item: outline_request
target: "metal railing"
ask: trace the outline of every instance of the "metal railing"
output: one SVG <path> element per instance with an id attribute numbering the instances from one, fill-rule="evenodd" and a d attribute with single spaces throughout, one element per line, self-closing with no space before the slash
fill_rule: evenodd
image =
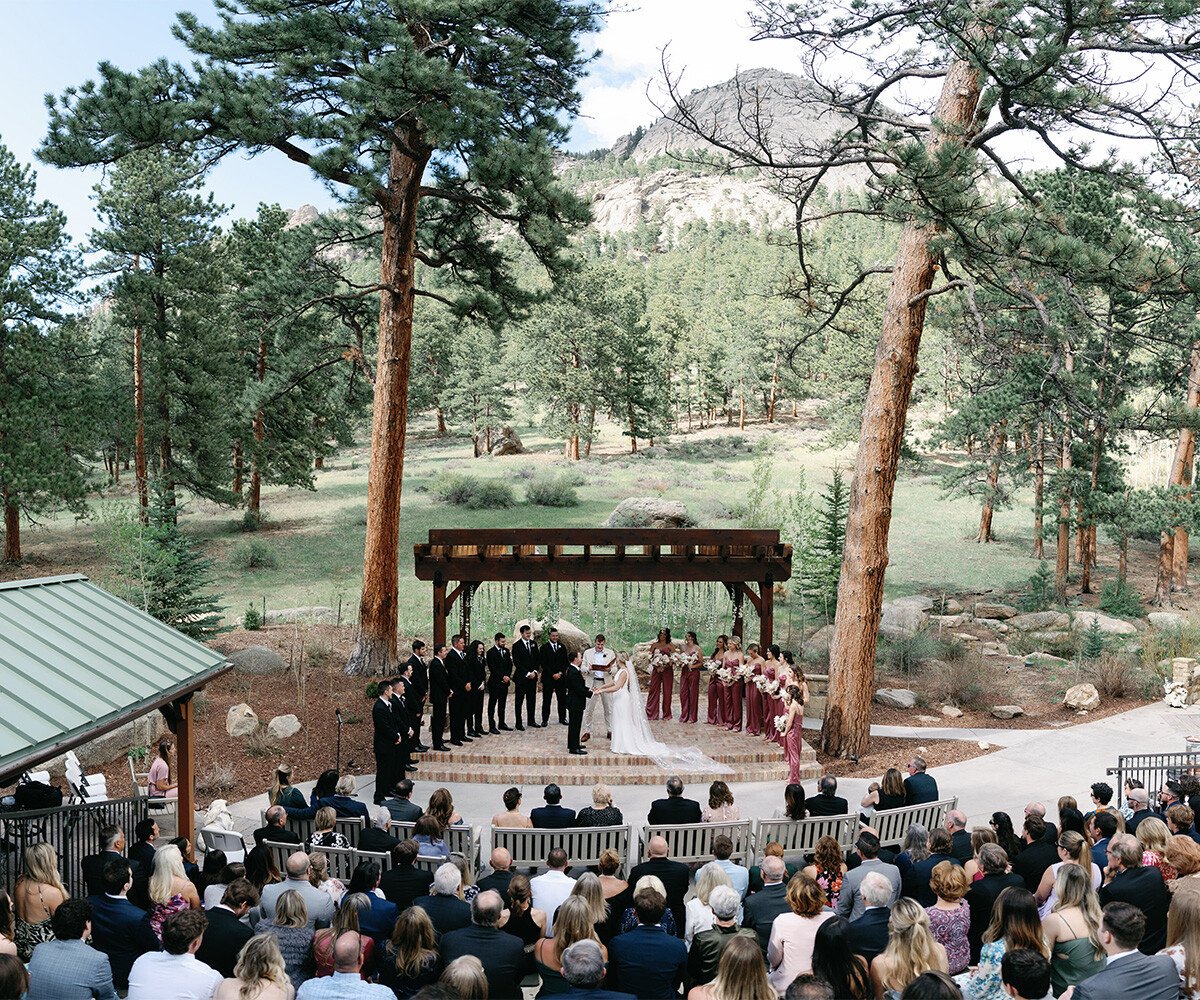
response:
<path id="1" fill-rule="evenodd" d="M 1166 779 L 1176 779 L 1185 774 L 1200 774 L 1200 751 L 1184 752 L 1120 755 L 1116 766 L 1107 768 L 1107 775 L 1115 776 L 1114 789 L 1116 804 L 1124 801 L 1123 785 L 1127 778 L 1139 779 L 1149 794 L 1151 803 L 1155 801 L 1157 791 Z"/>
<path id="2" fill-rule="evenodd" d="M 22 869 L 23 852 L 29 845 L 46 842 L 53 846 L 59 856 L 59 869 L 64 885 L 71 896 L 78 897 L 87 895 L 81 867 L 82 858 L 101 851 L 100 830 L 106 825 L 117 824 L 125 831 L 127 839 L 132 842 L 136 825 L 148 815 L 148 799 L 133 797 L 100 802 L 66 805 L 52 809 L 20 811 L 0 811 L 0 886 L 11 894 Z"/>

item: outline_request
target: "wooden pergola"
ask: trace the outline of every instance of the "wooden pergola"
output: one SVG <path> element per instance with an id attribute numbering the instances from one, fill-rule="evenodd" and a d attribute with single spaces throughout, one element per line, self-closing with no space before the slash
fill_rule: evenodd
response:
<path id="1" fill-rule="evenodd" d="M 770 645 L 773 635 L 774 585 L 791 577 L 792 546 L 781 543 L 778 530 L 614 528 L 513 528 L 509 529 L 433 529 L 427 543 L 414 545 L 415 577 L 433 583 L 433 641 L 435 646 L 446 641 L 446 620 L 457 602 L 462 634 L 470 635 L 472 599 L 479 585 L 486 582 L 556 582 L 719 583 L 729 591 L 733 606 L 732 633 L 743 638 L 743 602 L 749 599 L 760 620 L 759 645 Z"/>

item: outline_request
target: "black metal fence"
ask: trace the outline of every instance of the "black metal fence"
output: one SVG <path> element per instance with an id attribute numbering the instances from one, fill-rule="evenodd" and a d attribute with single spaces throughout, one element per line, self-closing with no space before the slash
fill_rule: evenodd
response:
<path id="1" fill-rule="evenodd" d="M 1107 774 L 1115 777 L 1114 791 L 1119 802 L 1124 800 L 1123 786 L 1127 778 L 1139 779 L 1147 791 L 1151 802 L 1155 801 L 1157 792 L 1166 779 L 1175 779 L 1185 774 L 1200 774 L 1200 751 L 1152 754 L 1119 755 L 1117 766 L 1107 768 Z"/>
<path id="2" fill-rule="evenodd" d="M 16 880 L 21 873 L 23 850 L 30 845 L 43 842 L 51 844 L 58 854 L 61 877 L 69 895 L 85 897 L 86 893 L 80 863 L 82 858 L 101 851 L 100 831 L 105 825 L 116 824 L 124 830 L 128 841 L 133 843 L 136 824 L 148 815 L 148 801 L 144 798 L 135 797 L 87 804 L 67 805 L 52 809 L 24 811 L 0 811 L 0 886 L 11 894 Z"/>

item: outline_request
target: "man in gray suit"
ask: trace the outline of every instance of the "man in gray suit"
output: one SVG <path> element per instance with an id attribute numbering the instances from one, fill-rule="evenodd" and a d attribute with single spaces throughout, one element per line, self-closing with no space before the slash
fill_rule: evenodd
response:
<path id="1" fill-rule="evenodd" d="M 743 909 L 744 916 L 742 926 L 756 931 L 762 951 L 765 957 L 774 920 L 782 914 L 792 912 L 786 898 L 786 888 L 784 881 L 786 866 L 782 858 L 769 855 L 763 859 L 760 868 L 764 885 L 762 889 L 746 898 Z"/>
<path id="2" fill-rule="evenodd" d="M 863 914 L 867 907 L 861 893 L 862 880 L 871 872 L 879 872 L 891 883 L 892 893 L 887 905 L 892 906 L 898 898 L 901 890 L 901 877 L 897 866 L 878 860 L 880 842 L 877 835 L 865 829 L 856 840 L 856 852 L 861 860 L 860 864 L 846 873 L 838 899 L 836 913 L 853 921 Z"/>
<path id="3" fill-rule="evenodd" d="M 1113 901 L 1104 907 L 1099 936 L 1107 954 L 1107 964 L 1103 970 L 1063 993 L 1064 1000 L 1108 1000 L 1119 996 L 1123 1000 L 1176 1000 L 1180 994 L 1180 976 L 1173 960 L 1165 955 L 1144 955 L 1137 949 L 1145 933 L 1146 918 L 1142 911 L 1132 904 Z"/>
<path id="4" fill-rule="evenodd" d="M 117 1000 L 118 995 L 115 989 L 108 957 L 85 943 L 91 933 L 91 906 L 85 899 L 66 899 L 50 919 L 56 940 L 42 942 L 35 947 L 29 964 L 30 986 L 26 996 L 29 1000 Z"/>
<path id="5" fill-rule="evenodd" d="M 308 854 L 301 852 L 290 854 L 286 864 L 287 877 L 283 882 L 263 887 L 258 919 L 252 915 L 251 922 L 256 926 L 259 919 L 269 921 L 274 917 L 276 901 L 286 890 L 297 890 L 304 899 L 308 913 L 308 927 L 318 929 L 331 926 L 335 908 L 329 894 L 312 886 L 308 879 L 310 864 Z"/>

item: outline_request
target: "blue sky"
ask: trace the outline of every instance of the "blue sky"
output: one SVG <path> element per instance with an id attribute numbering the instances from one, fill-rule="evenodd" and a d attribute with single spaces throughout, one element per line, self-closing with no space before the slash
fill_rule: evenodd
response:
<path id="1" fill-rule="evenodd" d="M 130 70 L 160 57 L 183 60 L 186 54 L 169 32 L 176 10 L 189 8 L 208 20 L 213 10 L 210 0 L 2 0 L 3 30 L 0 46 L 0 140 L 23 162 L 29 163 L 46 130 L 45 96 L 94 77 L 96 64 L 103 59 Z M 652 98 L 657 91 L 660 51 L 668 44 L 673 68 L 686 70 L 687 89 L 726 80 L 740 67 L 767 65 L 796 70 L 791 50 L 783 43 L 750 43 L 746 14 L 749 0 L 645 0 L 640 6 L 630 2 L 611 16 L 594 42 L 604 53 L 582 86 L 583 110 L 573 129 L 572 148 L 587 149 L 609 144 L 620 135 L 657 117 Z M 289 208 L 306 202 L 320 206 L 331 204 L 329 194 L 302 169 L 271 152 L 252 158 L 229 156 L 211 175 L 210 188 L 232 217 L 253 214 L 259 201 L 277 202 Z M 64 208 L 74 237 L 84 240 L 95 222 L 90 199 L 101 170 L 60 170 L 38 163 L 39 194 Z"/>

